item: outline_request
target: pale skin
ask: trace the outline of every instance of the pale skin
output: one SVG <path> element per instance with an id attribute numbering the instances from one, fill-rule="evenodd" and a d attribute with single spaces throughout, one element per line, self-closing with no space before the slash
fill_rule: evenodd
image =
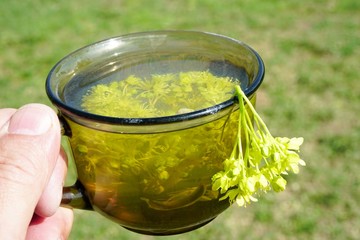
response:
<path id="1" fill-rule="evenodd" d="M 0 109 L 0 233 L 0 239 L 4 240 L 39 239 L 68 239 L 73 220 L 73 214 L 72 210 L 60 207 L 62 189 L 67 169 L 67 161 L 65 153 L 61 148 L 61 140 L 59 122 L 55 112 L 47 106 L 39 104 L 30 104 L 17 109 Z"/>

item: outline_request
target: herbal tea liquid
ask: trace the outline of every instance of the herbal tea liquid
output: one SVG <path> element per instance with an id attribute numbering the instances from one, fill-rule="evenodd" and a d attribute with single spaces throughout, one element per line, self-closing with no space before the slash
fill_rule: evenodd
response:
<path id="1" fill-rule="evenodd" d="M 238 112 L 229 110 L 229 114 L 212 121 L 185 129 L 152 133 L 150 127 L 148 132 L 134 133 L 122 133 L 107 132 L 88 128 L 67 119 L 73 136 L 69 139 L 77 166 L 78 178 L 85 188 L 92 205 L 105 215 L 109 216 L 123 226 L 134 231 L 153 234 L 172 234 L 166 230 L 171 228 L 174 233 L 190 230 L 208 222 L 229 206 L 229 201 L 219 201 L 220 195 L 217 191 L 212 191 L 212 176 L 223 169 L 223 161 L 231 154 L 237 132 Z M 138 64 L 109 75 L 95 76 L 89 73 L 79 76 L 68 84 L 64 91 L 64 101 L 76 108 L 100 115 L 114 117 L 133 118 L 156 117 L 174 115 L 206 108 L 231 98 L 233 85 L 240 84 L 238 80 L 228 76 L 241 75 L 241 69 L 237 69 L 232 65 L 219 65 L 215 62 L 194 61 L 176 61 L 167 68 L 161 67 L 166 63 L 159 61 L 148 64 Z M 154 69 L 165 69 L 157 74 L 144 74 L 148 72 L 154 72 Z M 241 84 L 247 84 L 246 80 L 241 79 Z M 139 74 L 135 76 L 130 74 L 134 72 Z M 198 66 L 194 72 L 194 65 Z M 142 229 L 135 227 L 140 225 Z M 181 228 L 188 225 L 186 229 Z"/>
<path id="2" fill-rule="evenodd" d="M 231 153 L 236 134 L 237 114 L 233 112 L 231 119 L 226 116 L 216 121 L 196 127 L 178 131 L 150 134 L 128 134 L 112 133 L 89 129 L 69 121 L 74 137 L 70 138 L 70 142 L 78 169 L 78 178 L 85 187 L 91 202 L 96 208 L 122 225 L 135 231 L 132 226 L 140 226 L 152 232 L 166 233 L 166 229 L 176 229 L 186 225 L 194 226 L 209 221 L 229 206 L 229 201 L 219 201 L 219 195 L 217 191 L 212 191 L 211 177 L 223 168 L 222 163 Z M 202 220 L 204 215 L 208 216 L 205 222 Z"/>

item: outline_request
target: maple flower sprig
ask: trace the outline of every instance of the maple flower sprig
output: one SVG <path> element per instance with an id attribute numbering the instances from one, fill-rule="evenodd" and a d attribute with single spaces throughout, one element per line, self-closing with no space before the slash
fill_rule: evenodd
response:
<path id="1" fill-rule="evenodd" d="M 276 192 L 284 191 L 287 183 L 282 175 L 287 175 L 290 170 L 295 173 L 299 173 L 299 165 L 305 166 L 305 162 L 299 157 L 300 145 L 304 142 L 302 137 L 297 138 L 273 137 L 264 122 L 258 114 L 249 100 L 239 86 L 235 86 L 235 94 L 239 102 L 239 118 L 236 142 L 230 157 L 223 162 L 224 170 L 217 173 L 212 177 L 212 189 L 216 191 L 219 190 L 223 195 L 219 200 L 224 200 L 228 198 L 230 202 L 236 201 L 239 206 L 245 206 L 252 201 L 257 201 L 255 195 L 272 190 Z"/>

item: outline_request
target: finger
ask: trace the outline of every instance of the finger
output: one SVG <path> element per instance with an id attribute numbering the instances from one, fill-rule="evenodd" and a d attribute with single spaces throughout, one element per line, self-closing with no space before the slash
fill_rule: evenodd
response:
<path id="1" fill-rule="evenodd" d="M 44 218 L 35 215 L 28 229 L 26 236 L 26 240 L 43 239 L 67 239 L 70 233 L 73 221 L 73 211 L 70 209 L 59 207 L 53 216 Z"/>
<path id="2" fill-rule="evenodd" d="M 29 104 L 16 111 L 1 128 L 0 132 L 4 133 L 0 138 L 0 235 L 0 239 L 23 239 L 25 235 L 27 227 L 32 217 L 36 205 L 53 171 L 59 153 L 60 145 L 60 128 L 56 114 L 48 107 L 38 104 Z"/>
<path id="3" fill-rule="evenodd" d="M 61 151 L 49 181 L 42 194 L 35 209 L 35 213 L 40 216 L 44 217 L 48 217 L 54 214 L 58 208 L 60 204 L 62 196 L 62 190 L 64 183 L 65 178 L 67 171 L 67 160 L 65 152 L 62 149 Z"/>

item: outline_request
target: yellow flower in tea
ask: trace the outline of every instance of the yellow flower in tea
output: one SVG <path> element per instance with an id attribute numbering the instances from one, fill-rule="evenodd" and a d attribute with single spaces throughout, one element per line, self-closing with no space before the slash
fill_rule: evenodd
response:
<path id="1" fill-rule="evenodd" d="M 83 98 L 81 107 L 86 111 L 96 114 L 105 116 L 129 118 L 139 118 L 158 117 L 174 115 L 202 109 L 221 103 L 233 97 L 235 85 L 239 85 L 239 81 L 226 77 L 221 77 L 215 76 L 207 71 L 193 71 L 176 74 L 170 74 L 152 75 L 151 77 L 142 79 L 133 75 L 121 80 L 112 82 L 108 84 L 99 84 L 91 88 Z"/>
<path id="2" fill-rule="evenodd" d="M 296 174 L 300 171 L 298 165 L 305 166 L 305 162 L 299 157 L 300 146 L 303 142 L 303 138 L 294 138 L 278 137 L 274 138 L 261 118 L 255 110 L 251 103 L 239 86 L 236 86 L 236 95 L 239 101 L 239 107 L 238 136 L 230 157 L 223 162 L 224 170 L 217 173 L 213 176 L 213 190 L 219 190 L 224 196 L 219 200 L 229 199 L 231 203 L 236 201 L 239 206 L 245 206 L 252 201 L 257 201 L 256 195 L 272 190 L 279 192 L 285 190 L 287 183 L 283 176 L 288 174 L 291 171 Z M 245 105 L 253 115 L 254 120 L 251 119 Z"/>

